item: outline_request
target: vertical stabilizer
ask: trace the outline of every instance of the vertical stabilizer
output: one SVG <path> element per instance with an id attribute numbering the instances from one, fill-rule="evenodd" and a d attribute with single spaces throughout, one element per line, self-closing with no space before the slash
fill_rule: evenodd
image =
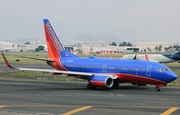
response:
<path id="1" fill-rule="evenodd" d="M 149 57 L 147 52 L 146 51 L 145 56 L 146 61 L 149 61 Z"/>
<path id="2" fill-rule="evenodd" d="M 48 19 L 44 19 L 43 22 L 44 20 L 44 27 L 46 38 L 47 45 L 48 51 L 48 58 L 51 59 L 56 58 L 71 57 L 77 57 L 76 55 L 72 54 L 65 49 L 62 43 L 58 37 L 56 33 Z"/>

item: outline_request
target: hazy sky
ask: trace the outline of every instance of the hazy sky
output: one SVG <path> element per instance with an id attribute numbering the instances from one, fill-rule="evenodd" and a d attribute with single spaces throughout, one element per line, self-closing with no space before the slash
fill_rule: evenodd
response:
<path id="1" fill-rule="evenodd" d="M 180 42 L 180 0 L 0 0 L 0 40 L 13 41 L 27 39 L 44 38 L 43 21 L 42 23 L 43 18 L 47 18 L 50 20 L 56 31 L 63 39 L 71 38 L 84 33 L 100 33 L 109 34 L 117 37 L 124 40 L 129 41 L 167 41 Z"/>

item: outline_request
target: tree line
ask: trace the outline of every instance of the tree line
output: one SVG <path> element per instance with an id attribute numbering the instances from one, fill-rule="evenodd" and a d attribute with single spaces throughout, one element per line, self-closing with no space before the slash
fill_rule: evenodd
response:
<path id="1" fill-rule="evenodd" d="M 110 43 L 109 45 L 113 46 L 132 46 L 133 44 L 125 41 L 123 42 L 121 42 L 117 45 L 117 43 L 115 42 Z"/>
<path id="2" fill-rule="evenodd" d="M 129 42 L 123 41 L 125 42 L 121 42 L 118 44 L 115 42 L 110 43 L 109 45 L 114 46 L 133 46 L 133 44 Z M 171 45 L 168 47 L 164 47 L 165 52 L 166 51 L 170 51 L 173 47 L 175 50 L 175 51 L 179 51 L 180 49 L 180 45 L 178 44 L 173 44 L 175 45 Z M 154 50 L 157 52 L 161 52 L 163 47 L 161 44 L 156 46 L 155 45 Z M 152 52 L 152 50 L 149 46 L 148 48 L 143 50 L 144 52 L 149 51 L 147 52 Z"/>

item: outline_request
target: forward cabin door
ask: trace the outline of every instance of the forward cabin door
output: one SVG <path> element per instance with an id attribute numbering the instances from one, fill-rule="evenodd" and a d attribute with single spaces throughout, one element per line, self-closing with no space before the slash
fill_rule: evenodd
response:
<path id="1" fill-rule="evenodd" d="M 103 65 L 102 70 L 102 72 L 106 72 L 107 66 L 105 65 Z"/>
<path id="2" fill-rule="evenodd" d="M 148 65 L 146 69 L 146 76 L 151 76 L 152 65 Z"/>

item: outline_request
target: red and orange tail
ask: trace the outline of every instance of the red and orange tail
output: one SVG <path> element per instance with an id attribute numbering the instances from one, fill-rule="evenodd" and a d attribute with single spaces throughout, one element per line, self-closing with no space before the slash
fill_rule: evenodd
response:
<path id="1" fill-rule="evenodd" d="M 44 19 L 43 22 L 44 20 L 44 27 L 46 39 L 48 51 L 48 59 L 60 58 L 67 57 L 79 57 L 77 56 L 73 54 L 72 54 L 66 50 L 62 44 L 62 43 L 58 37 L 56 33 L 48 19 Z"/>
<path id="2" fill-rule="evenodd" d="M 145 54 L 146 61 L 149 61 L 149 57 L 147 51 Z"/>

